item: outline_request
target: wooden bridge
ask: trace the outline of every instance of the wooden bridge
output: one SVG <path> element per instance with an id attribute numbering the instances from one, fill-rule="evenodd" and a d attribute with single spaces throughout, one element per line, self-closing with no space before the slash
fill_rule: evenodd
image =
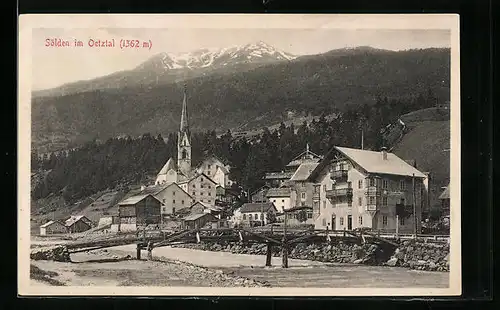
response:
<path id="1" fill-rule="evenodd" d="M 171 245 L 207 242 L 233 242 L 262 243 L 267 245 L 266 266 L 271 266 L 273 247 L 280 247 L 282 254 L 282 268 L 288 268 L 288 248 L 292 245 L 299 243 L 328 243 L 336 239 L 360 243 L 366 243 L 383 244 L 398 248 L 400 240 L 416 239 L 437 242 L 449 242 L 449 236 L 407 235 L 375 232 L 371 231 L 323 230 L 285 228 L 280 227 L 259 227 L 255 228 L 227 228 L 209 229 L 199 228 L 167 233 L 158 230 L 154 231 L 140 231 L 136 234 L 125 235 L 107 239 L 93 241 L 68 244 L 68 250 L 73 253 L 131 244 L 137 244 L 137 259 L 141 259 L 141 250 L 147 250 L 148 258 L 152 258 L 152 249 Z"/>

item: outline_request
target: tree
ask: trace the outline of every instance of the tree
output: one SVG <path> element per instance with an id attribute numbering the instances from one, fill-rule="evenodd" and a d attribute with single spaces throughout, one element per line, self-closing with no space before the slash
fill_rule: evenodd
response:
<path id="1" fill-rule="evenodd" d="M 305 210 L 301 210 L 297 213 L 297 217 L 298 221 L 302 223 L 307 221 L 307 212 Z"/>
<path id="2" fill-rule="evenodd" d="M 276 221 L 276 215 L 272 210 L 268 210 L 266 214 L 267 222 L 269 224 L 275 223 Z"/>

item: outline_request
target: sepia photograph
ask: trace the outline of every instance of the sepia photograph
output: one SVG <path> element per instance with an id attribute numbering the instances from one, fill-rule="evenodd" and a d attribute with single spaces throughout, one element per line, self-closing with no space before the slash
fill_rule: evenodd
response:
<path id="1" fill-rule="evenodd" d="M 350 15 L 346 14 L 276 15 L 22 15 L 19 22 L 18 183 L 19 295 L 110 295 L 375 296 L 461 295 L 459 15 Z"/>

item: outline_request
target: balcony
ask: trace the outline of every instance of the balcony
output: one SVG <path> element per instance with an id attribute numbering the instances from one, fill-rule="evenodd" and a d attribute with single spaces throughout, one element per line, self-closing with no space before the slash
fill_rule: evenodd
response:
<path id="1" fill-rule="evenodd" d="M 348 171 L 346 170 L 332 170 L 334 171 L 330 171 L 330 177 L 331 179 L 336 181 L 337 182 L 346 182 L 348 178 Z"/>
<path id="2" fill-rule="evenodd" d="M 365 191 L 365 195 L 368 196 L 374 196 L 376 197 L 381 196 L 382 192 L 382 190 L 378 187 L 370 187 Z"/>
<path id="3" fill-rule="evenodd" d="M 331 199 L 337 198 L 338 197 L 342 197 L 344 196 L 352 198 L 353 194 L 353 192 L 352 188 L 345 188 L 341 189 L 337 189 L 327 190 L 326 193 L 326 198 Z"/>
<path id="4" fill-rule="evenodd" d="M 380 205 L 374 204 L 369 204 L 365 207 L 366 211 L 376 211 L 380 209 L 379 206 Z"/>

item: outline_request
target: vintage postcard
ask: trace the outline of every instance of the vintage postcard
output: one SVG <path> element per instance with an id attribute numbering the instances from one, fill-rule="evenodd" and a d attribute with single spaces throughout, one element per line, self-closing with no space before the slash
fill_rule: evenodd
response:
<path id="1" fill-rule="evenodd" d="M 18 183 L 19 296 L 82 295 L 209 296 L 440 296 L 461 294 L 459 15 L 317 15 L 75 15 L 21 15 L 19 20 Z"/>

